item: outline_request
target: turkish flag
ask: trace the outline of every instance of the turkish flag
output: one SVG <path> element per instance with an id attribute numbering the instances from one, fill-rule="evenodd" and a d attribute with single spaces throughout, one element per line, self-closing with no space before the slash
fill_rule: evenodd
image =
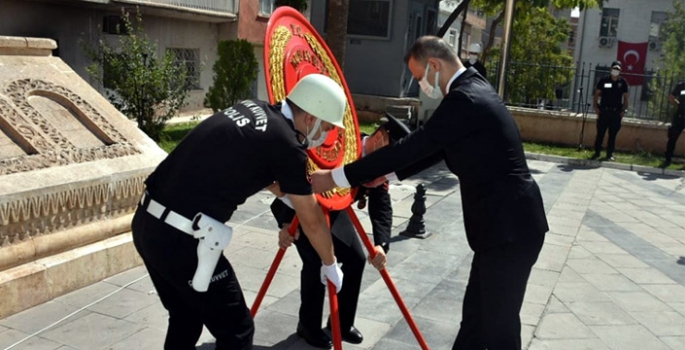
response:
<path id="1" fill-rule="evenodd" d="M 639 86 L 643 85 L 644 77 L 644 72 L 648 46 L 648 42 L 638 43 L 630 43 L 619 40 L 618 45 L 617 60 L 622 61 L 622 70 L 621 75 L 627 82 L 631 86 L 637 85 Z"/>

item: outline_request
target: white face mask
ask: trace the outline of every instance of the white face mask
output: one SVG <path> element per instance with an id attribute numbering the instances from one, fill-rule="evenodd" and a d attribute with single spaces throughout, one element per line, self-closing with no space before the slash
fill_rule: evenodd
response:
<path id="1" fill-rule="evenodd" d="M 425 71 L 424 77 L 418 82 L 423 92 L 430 98 L 435 99 L 439 99 L 443 97 L 443 94 L 439 86 L 439 71 L 436 72 L 434 77 L 435 81 L 434 86 L 430 85 L 427 79 L 427 75 L 429 71 L 430 66 L 431 65 L 427 64 Z"/>
<path id="2" fill-rule="evenodd" d="M 315 139 L 314 140 L 314 136 L 321 127 L 321 119 L 317 118 L 313 128 L 306 136 L 308 142 L 307 149 L 312 149 L 318 147 L 322 145 L 326 139 L 328 135 L 328 131 L 321 131 L 319 138 Z"/>
<path id="3" fill-rule="evenodd" d="M 477 57 L 478 59 L 477 55 L 469 55 L 469 59 L 468 60 L 470 64 L 475 64 L 477 61 Z"/>
<path id="4" fill-rule="evenodd" d="M 619 76 L 620 72 L 620 70 L 614 69 L 611 70 L 611 75 L 615 77 Z"/>

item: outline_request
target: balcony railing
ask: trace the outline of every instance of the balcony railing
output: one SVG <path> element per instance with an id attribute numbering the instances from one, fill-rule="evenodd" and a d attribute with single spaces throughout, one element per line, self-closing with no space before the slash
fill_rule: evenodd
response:
<path id="1" fill-rule="evenodd" d="M 142 5 L 148 4 L 153 6 L 156 5 L 166 7 L 173 7 L 215 12 L 228 13 L 234 14 L 237 13 L 239 0 L 136 0 L 132 1 L 130 0 L 126 2 L 134 2 L 139 3 Z"/>

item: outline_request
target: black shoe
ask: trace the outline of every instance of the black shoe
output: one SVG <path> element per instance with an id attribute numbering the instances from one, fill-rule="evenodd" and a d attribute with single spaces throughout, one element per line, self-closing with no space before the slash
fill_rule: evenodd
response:
<path id="1" fill-rule="evenodd" d="M 613 161 L 611 162 L 615 161 L 615 158 L 612 156 L 607 156 L 605 159 L 605 161 Z"/>
<path id="2" fill-rule="evenodd" d="M 594 155 L 589 159 L 596 160 L 600 157 L 600 154 L 598 153 L 594 153 Z"/>
<path id="3" fill-rule="evenodd" d="M 341 329 L 341 336 L 343 341 L 353 344 L 359 344 L 363 342 L 363 336 L 359 330 L 356 327 L 352 326 L 347 330 L 345 330 Z M 332 333 L 330 322 L 329 322 L 326 328 Z"/>
<path id="4" fill-rule="evenodd" d="M 319 348 L 329 349 L 333 346 L 331 338 L 320 328 L 312 331 L 306 330 L 301 323 L 298 323 L 297 330 L 297 335 L 302 338 L 310 345 L 314 347 Z"/>
<path id="5" fill-rule="evenodd" d="M 670 159 L 667 159 L 663 161 L 659 166 L 660 168 L 664 168 L 668 167 L 672 163 Z"/>

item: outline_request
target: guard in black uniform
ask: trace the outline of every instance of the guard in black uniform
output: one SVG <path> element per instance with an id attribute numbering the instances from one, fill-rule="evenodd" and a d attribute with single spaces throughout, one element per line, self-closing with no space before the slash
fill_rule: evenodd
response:
<path id="1" fill-rule="evenodd" d="M 355 229 L 346 211 L 339 212 L 330 212 L 331 228 L 336 257 L 342 264 L 342 270 L 345 276 L 345 287 L 338 295 L 342 340 L 356 345 L 363 341 L 363 335 L 354 325 L 357 306 L 365 263 L 365 254 Z M 319 259 L 307 238 L 302 235 L 293 241 L 303 262 L 301 274 L 301 302 L 297 332 L 310 345 L 320 348 L 329 348 L 333 345 L 330 338 L 321 328 L 325 293 L 325 289 L 318 281 L 318 271 Z M 369 210 L 375 247 L 377 254 L 372 264 L 379 270 L 384 267 L 392 230 L 392 205 L 386 182 L 383 186 L 368 189 L 364 187 L 359 188 L 357 199 L 368 195 Z M 409 128 L 394 117 L 387 115 L 388 121 L 379 127 L 369 136 L 362 136 L 362 156 L 370 153 L 409 134 Z M 272 212 L 282 230 L 279 241 L 291 241 L 287 230 L 295 213 L 288 205 L 287 197 L 280 196 L 281 200 L 274 200 L 271 206 Z M 277 190 L 271 189 L 278 195 Z"/>
<path id="2" fill-rule="evenodd" d="M 668 129 L 668 137 L 667 148 L 665 156 L 665 160 L 663 166 L 667 166 L 671 164 L 675 146 L 680 135 L 685 128 L 685 81 L 678 83 L 669 96 L 669 101 L 676 106 L 676 112 L 673 117 L 671 125 Z"/>
<path id="3" fill-rule="evenodd" d="M 605 134 L 608 128 L 608 136 L 606 160 L 613 161 L 614 159 L 613 155 L 616 137 L 621 127 L 621 121 L 627 111 L 628 99 L 628 86 L 627 81 L 620 76 L 622 66 L 620 61 L 613 61 L 611 68 L 611 72 L 610 76 L 605 77 L 600 80 L 597 85 L 593 100 L 594 109 L 597 116 L 597 133 L 594 146 L 595 152 L 592 159 L 598 159 L 600 155 Z"/>
<path id="4" fill-rule="evenodd" d="M 473 67 L 482 77 L 487 79 L 487 74 L 485 66 L 479 60 L 479 56 L 481 52 L 481 45 L 478 43 L 472 43 L 469 48 L 468 56 L 468 60 L 464 64 L 465 68 Z"/>
<path id="5" fill-rule="evenodd" d="M 316 283 L 332 280 L 339 292 L 342 285 L 342 273 L 335 260 L 330 232 L 307 178 L 305 149 L 322 143 L 328 131 L 335 127 L 342 127 L 346 98 L 343 89 L 328 77 L 316 73 L 305 77 L 294 87 L 286 101 L 273 106 L 261 101 L 245 100 L 207 119 L 194 128 L 146 180 L 146 191 L 133 219 L 132 228 L 134 243 L 143 260 L 162 303 L 169 313 L 169 323 L 164 349 L 193 350 L 205 324 L 216 339 L 216 349 L 225 350 L 251 349 L 254 326 L 240 287 L 230 263 L 222 253 L 232 234 L 232 229 L 224 224 L 245 199 L 278 180 L 281 190 L 287 193 L 316 251 L 321 277 Z"/>

